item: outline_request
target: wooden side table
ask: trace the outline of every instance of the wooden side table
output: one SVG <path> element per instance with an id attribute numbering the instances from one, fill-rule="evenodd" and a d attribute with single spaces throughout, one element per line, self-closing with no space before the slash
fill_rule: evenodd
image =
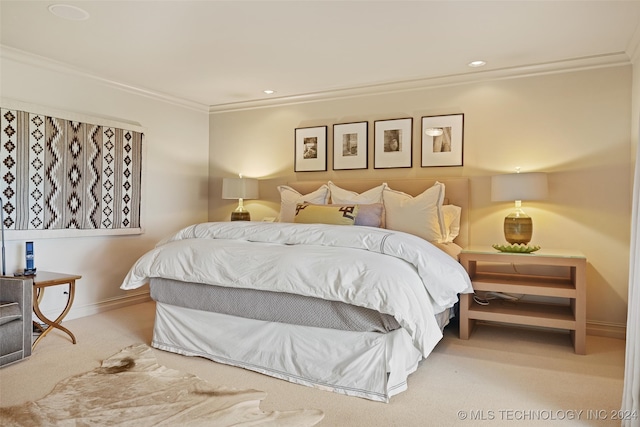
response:
<path id="1" fill-rule="evenodd" d="M 58 329 L 68 334 L 75 345 L 76 339 L 72 332 L 60 324 L 68 313 L 72 305 L 75 293 L 75 281 L 83 276 L 51 272 L 41 271 L 32 277 L 34 290 L 33 310 L 39 320 L 49 326 L 45 328 L 34 322 L 35 326 L 42 332 L 35 340 L 32 345 L 32 349 L 53 329 Z M 43 299 L 45 288 L 52 286 L 64 285 L 68 285 L 68 296 L 65 308 L 55 320 L 51 320 L 44 315 L 40 308 L 40 303 Z"/>
<path id="2" fill-rule="evenodd" d="M 487 305 L 480 305 L 475 302 L 472 294 L 461 294 L 460 309 L 460 338 L 468 340 L 476 321 L 489 321 L 569 330 L 576 354 L 586 354 L 586 258 L 581 252 L 564 250 L 542 250 L 530 254 L 502 253 L 490 247 L 471 247 L 462 251 L 459 257 L 461 263 L 471 278 L 474 291 L 538 296 L 553 300 L 560 299 L 568 299 L 568 305 L 550 302 L 531 302 L 523 300 L 512 301 L 499 299 L 493 300 Z M 482 265 L 505 264 L 514 266 L 514 271 L 509 273 L 490 272 Z M 543 275 L 543 271 L 549 267 L 565 269 L 566 274 L 558 275 Z M 523 274 L 516 272 L 519 265 L 531 266 L 529 270 L 534 270 L 534 274 Z"/>

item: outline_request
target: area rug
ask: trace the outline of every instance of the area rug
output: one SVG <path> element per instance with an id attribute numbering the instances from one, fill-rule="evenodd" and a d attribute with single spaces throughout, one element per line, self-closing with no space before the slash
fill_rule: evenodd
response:
<path id="1" fill-rule="evenodd" d="M 63 380 L 55 386 L 51 393 L 39 400 L 9 407 L 0 408 L 0 425 L 5 426 L 202 426 L 313 426 L 320 422 L 324 415 L 320 410 L 306 409 L 291 411 L 262 411 L 259 406 L 267 393 L 256 390 L 242 390 L 212 385 L 194 375 L 158 365 L 151 348 L 143 343 L 126 348 L 103 362 L 101 366 L 92 371 Z"/>

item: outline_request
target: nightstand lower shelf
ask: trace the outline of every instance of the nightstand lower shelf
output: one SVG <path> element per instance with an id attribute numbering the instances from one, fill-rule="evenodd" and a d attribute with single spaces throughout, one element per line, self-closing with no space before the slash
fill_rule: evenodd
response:
<path id="1" fill-rule="evenodd" d="M 575 317 L 569 305 L 553 305 L 516 301 L 492 300 L 489 305 L 485 306 L 474 304 L 472 299 L 468 295 L 464 295 L 471 300 L 471 305 L 468 309 L 468 318 L 471 320 L 477 320 L 492 321 L 504 323 L 511 323 L 530 326 L 536 326 L 563 329 L 576 329 L 576 324 Z M 463 298 L 461 304 L 465 303 Z"/>

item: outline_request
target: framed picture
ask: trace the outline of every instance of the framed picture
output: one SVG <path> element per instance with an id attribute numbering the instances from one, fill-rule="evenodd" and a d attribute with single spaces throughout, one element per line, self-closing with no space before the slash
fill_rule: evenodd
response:
<path id="1" fill-rule="evenodd" d="M 320 127 L 295 128 L 295 149 L 294 172 L 313 171 L 327 171 L 327 126 L 318 126 Z"/>
<path id="2" fill-rule="evenodd" d="M 455 114 L 449 115 L 422 117 L 422 167 L 445 166 L 463 166 L 463 134 L 464 114 Z"/>
<path id="3" fill-rule="evenodd" d="M 408 168 L 412 167 L 412 118 L 397 119 L 378 121 L 374 121 L 374 168 Z"/>
<path id="4" fill-rule="evenodd" d="M 338 124 L 333 125 L 333 170 L 359 169 L 368 169 L 368 122 L 362 122 Z"/>

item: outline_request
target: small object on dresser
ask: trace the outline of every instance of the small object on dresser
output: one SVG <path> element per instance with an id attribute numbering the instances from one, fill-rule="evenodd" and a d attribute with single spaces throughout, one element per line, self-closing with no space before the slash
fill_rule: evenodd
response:
<path id="1" fill-rule="evenodd" d="M 35 268 L 31 269 L 23 269 L 22 271 L 18 271 L 13 274 L 14 277 L 33 276 L 35 276 L 37 273 L 37 269 Z"/>
<path id="2" fill-rule="evenodd" d="M 25 243 L 25 255 L 26 269 L 24 270 L 35 270 L 34 263 L 34 245 L 32 241 L 30 241 Z"/>
<path id="3" fill-rule="evenodd" d="M 37 274 L 37 269 L 35 268 L 31 269 L 25 269 L 22 271 L 15 272 L 14 275 L 15 277 L 28 276 L 33 276 Z"/>
<path id="4" fill-rule="evenodd" d="M 517 244 L 505 245 L 495 244 L 491 246 L 497 250 L 501 252 L 516 253 L 531 253 L 536 251 L 540 249 L 540 246 L 536 245 Z"/>

